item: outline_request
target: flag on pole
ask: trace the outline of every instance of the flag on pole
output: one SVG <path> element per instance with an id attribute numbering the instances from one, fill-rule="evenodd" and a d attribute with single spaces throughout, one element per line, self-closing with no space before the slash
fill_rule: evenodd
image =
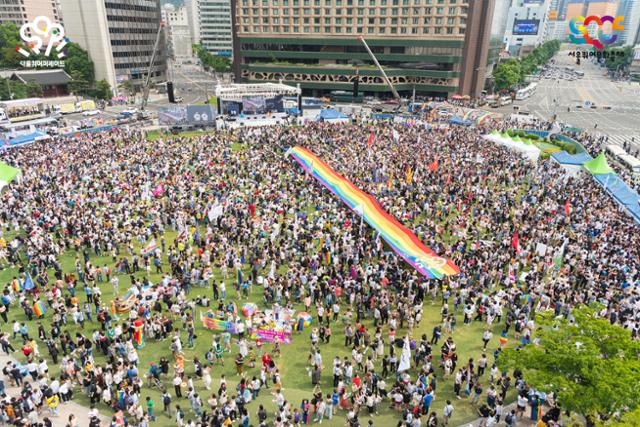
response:
<path id="1" fill-rule="evenodd" d="M 370 132 L 368 140 L 368 146 L 372 146 L 374 139 L 374 137 L 373 132 Z"/>
<path id="2" fill-rule="evenodd" d="M 164 189 L 162 184 L 158 184 L 152 191 L 152 195 L 157 198 L 161 197 L 164 193 Z"/>
<path id="3" fill-rule="evenodd" d="M 428 168 L 430 172 L 434 172 L 438 169 L 439 163 L 439 161 L 437 157 L 428 167 Z"/>
<path id="4" fill-rule="evenodd" d="M 12 282 L 12 286 L 15 292 L 19 292 L 22 290 L 22 286 L 19 280 L 18 279 L 14 279 Z"/>
<path id="5" fill-rule="evenodd" d="M 387 186 L 387 190 L 390 191 L 391 191 L 393 183 L 393 175 L 390 175 L 388 179 Z"/>
<path id="6" fill-rule="evenodd" d="M 571 207 L 569 199 L 567 199 L 565 204 L 564 209 L 566 215 L 569 216 L 571 212 Z"/>
<path id="7" fill-rule="evenodd" d="M 237 282 L 239 286 L 243 283 L 243 275 L 241 269 L 238 269 L 237 272 Z"/>
<path id="8" fill-rule="evenodd" d="M 33 309 L 35 314 L 38 318 L 43 316 L 45 315 L 47 311 L 46 307 L 42 301 L 37 301 L 34 305 Z"/>
<path id="9" fill-rule="evenodd" d="M 30 290 L 34 289 L 35 286 L 30 274 L 27 273 L 27 274 L 22 284 L 22 288 L 25 290 Z"/>
<path id="10" fill-rule="evenodd" d="M 504 348 L 508 342 L 508 338 L 501 336 L 499 337 L 500 347 L 503 348 Z"/>
<path id="11" fill-rule="evenodd" d="M 142 249 L 141 250 L 141 254 L 142 256 L 146 256 L 151 254 L 155 252 L 158 248 L 155 239 L 153 239 Z"/>
<path id="12" fill-rule="evenodd" d="M 411 184 L 413 177 L 413 171 L 411 166 L 408 166 L 406 173 L 406 182 L 407 184 Z"/>
<path id="13" fill-rule="evenodd" d="M 406 371 L 410 369 L 411 354 L 410 347 L 409 338 L 405 336 L 403 348 L 398 367 L 397 372 L 402 372 Z"/>
<path id="14" fill-rule="evenodd" d="M 327 251 L 326 254 L 326 263 L 328 266 L 331 265 L 331 255 L 330 251 Z"/>
<path id="15" fill-rule="evenodd" d="M 516 231 L 515 231 L 512 238 L 511 244 L 514 249 L 515 249 L 517 255 L 518 254 L 520 253 L 519 240 L 518 232 Z"/>

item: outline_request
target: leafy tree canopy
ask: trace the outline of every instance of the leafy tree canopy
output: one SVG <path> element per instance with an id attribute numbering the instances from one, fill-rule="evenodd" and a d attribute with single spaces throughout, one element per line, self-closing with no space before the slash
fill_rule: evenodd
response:
<path id="1" fill-rule="evenodd" d="M 202 45 L 197 44 L 192 46 L 193 51 L 200 60 L 203 66 L 208 69 L 211 69 L 217 72 L 222 72 L 229 71 L 231 66 L 231 62 L 229 58 L 222 57 L 214 55 L 205 49 Z"/>
<path id="2" fill-rule="evenodd" d="M 598 316 L 599 306 L 590 307 L 582 306 L 571 311 L 572 321 L 561 317 L 554 317 L 552 312 L 543 313 L 538 320 L 539 326 L 534 335 L 539 339 L 539 345 L 530 344 L 516 349 L 506 349 L 497 361 L 502 369 L 518 369 L 522 371 L 525 381 L 537 390 L 555 393 L 557 400 L 563 408 L 584 415 L 591 421 L 598 419 L 605 420 L 617 413 L 622 413 L 636 409 L 640 403 L 640 342 L 633 340 L 629 331 Z"/>

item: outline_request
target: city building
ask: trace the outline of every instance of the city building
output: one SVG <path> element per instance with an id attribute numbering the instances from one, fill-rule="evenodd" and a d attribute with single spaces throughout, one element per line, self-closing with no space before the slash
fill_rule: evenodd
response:
<path id="1" fill-rule="evenodd" d="M 506 29 L 509 7 L 512 0 L 495 0 L 494 11 L 491 24 L 488 55 L 488 59 L 486 71 L 486 79 L 490 90 L 493 83 L 493 71 L 500 59 L 500 54 L 504 52 L 505 48 L 504 37 Z"/>
<path id="2" fill-rule="evenodd" d="M 162 20 L 165 24 L 168 49 L 168 55 L 177 64 L 183 64 L 192 62 L 192 39 L 186 6 L 176 8 L 173 4 L 165 4 L 162 9 Z"/>
<path id="3" fill-rule="evenodd" d="M 633 55 L 633 59 L 631 64 L 629 68 L 629 73 L 632 80 L 636 81 L 640 81 L 640 43 L 634 47 Z"/>
<path id="4" fill-rule="evenodd" d="M 619 0 L 600 0 L 596 1 L 589 1 L 587 4 L 587 8 L 585 17 L 594 15 L 599 17 L 606 16 L 616 16 L 618 10 L 619 4 Z"/>
<path id="5" fill-rule="evenodd" d="M 409 96 L 414 89 L 418 95 L 446 96 L 458 93 L 463 95 L 478 96 L 484 88 L 491 25 L 495 0 L 481 1 L 455 0 L 237 0 L 235 27 L 238 49 L 234 49 L 234 60 L 236 79 L 244 82 L 284 82 L 290 84 L 300 84 L 305 94 L 322 95 L 338 90 L 349 91 L 354 90 L 354 82 L 358 81 L 359 94 L 391 96 L 391 92 L 358 37 L 363 36 L 397 90 L 404 96 Z"/>
<path id="6" fill-rule="evenodd" d="M 231 0 L 187 0 L 186 6 L 187 10 L 187 18 L 192 28 L 191 33 L 192 40 L 194 44 L 201 44 L 206 50 L 215 55 L 231 57 L 233 49 L 233 42 Z"/>
<path id="7" fill-rule="evenodd" d="M 200 44 L 199 17 L 199 0 L 185 0 L 185 7 L 189 24 L 191 40 L 191 44 Z"/>
<path id="8" fill-rule="evenodd" d="M 505 34 L 505 41 L 508 50 L 512 56 L 525 55 L 547 39 L 547 17 L 549 10 L 550 0 L 513 0 L 509 9 L 507 21 L 507 26 Z"/>
<path id="9" fill-rule="evenodd" d="M 37 16 L 44 16 L 48 18 L 53 22 L 62 23 L 60 18 L 58 0 L 2 0 L 0 3 L 0 24 L 11 22 L 15 23 L 19 27 L 28 22 L 32 22 Z"/>
<path id="10" fill-rule="evenodd" d="M 554 40 L 559 40 L 564 41 L 568 40 L 567 30 L 569 23 L 565 20 L 548 20 L 545 35 L 543 42 Z"/>
<path id="11" fill-rule="evenodd" d="M 623 44 L 633 46 L 635 43 L 636 38 L 640 32 L 640 0 L 621 0 L 620 3 L 617 14 L 619 16 L 621 15 L 625 17 L 624 22 L 624 29 L 619 31 L 619 38 Z"/>
<path id="12" fill-rule="evenodd" d="M 129 81 L 138 87 L 142 86 L 147 76 L 155 42 L 161 23 L 161 13 L 160 0 L 76 0 L 59 0 L 67 36 L 86 50 L 94 61 L 96 80 L 104 79 L 117 91 L 122 82 Z M 156 83 L 166 81 L 166 46 L 163 30 L 151 73 L 151 82 Z"/>

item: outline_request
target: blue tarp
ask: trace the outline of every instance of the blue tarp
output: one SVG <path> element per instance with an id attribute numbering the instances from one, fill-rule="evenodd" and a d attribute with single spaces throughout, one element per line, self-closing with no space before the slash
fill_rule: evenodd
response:
<path id="1" fill-rule="evenodd" d="M 344 119 L 348 119 L 348 116 L 333 109 L 322 109 L 316 119 L 317 120 L 325 120 Z"/>
<path id="2" fill-rule="evenodd" d="M 298 108 L 292 107 L 294 108 L 289 108 L 285 109 L 285 112 L 291 115 L 299 116 L 300 115 L 300 111 Z"/>
<path id="3" fill-rule="evenodd" d="M 394 118 L 394 114 L 382 113 L 373 113 L 369 116 L 373 119 L 382 120 L 391 120 Z"/>
<path id="4" fill-rule="evenodd" d="M 38 138 L 46 136 L 46 133 L 38 131 L 32 133 L 18 136 L 7 140 L 3 141 L 4 145 L 15 146 L 33 142 Z"/>
<path id="5" fill-rule="evenodd" d="M 63 136 L 72 136 L 76 134 L 77 133 L 97 133 L 112 130 L 119 127 L 120 126 L 108 125 L 104 125 L 98 127 L 86 129 L 79 130 L 67 133 Z"/>
<path id="6" fill-rule="evenodd" d="M 555 160 L 561 164 L 570 165 L 581 165 L 588 161 L 593 160 L 593 159 L 588 153 L 583 153 L 572 155 L 564 151 L 560 151 L 552 154 L 551 157 Z"/>
<path id="7" fill-rule="evenodd" d="M 454 124 L 460 124 L 468 126 L 471 125 L 471 121 L 469 120 L 465 120 L 459 117 L 454 117 L 450 119 L 449 118 L 448 122 Z"/>
<path id="8" fill-rule="evenodd" d="M 616 174 L 611 173 L 607 174 L 595 175 L 593 176 L 615 199 L 618 203 L 622 205 L 640 222 L 640 196 L 632 189 Z"/>

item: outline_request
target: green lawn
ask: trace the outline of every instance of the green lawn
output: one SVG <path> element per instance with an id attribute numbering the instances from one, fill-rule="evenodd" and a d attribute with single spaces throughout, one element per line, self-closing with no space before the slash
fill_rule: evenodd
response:
<path id="1" fill-rule="evenodd" d="M 285 396 L 295 407 L 299 407 L 301 399 L 311 397 L 312 386 L 307 372 L 310 343 L 309 336 L 310 328 L 306 328 L 304 332 L 294 335 L 292 345 L 283 345 L 282 354 L 277 364 L 282 376 Z M 444 380 L 439 370 L 437 392 L 432 408 L 440 417 L 446 400 L 451 399 L 455 409 L 450 425 L 459 425 L 477 418 L 476 408 L 465 400 L 458 401 L 453 394 L 453 379 Z M 456 316 L 458 326 L 452 335 L 459 349 L 459 365 L 464 365 L 471 356 L 476 360 L 481 356 L 483 324 L 476 322 L 470 326 L 464 327 L 460 310 Z M 343 346 L 344 341 L 341 322 L 333 323 L 331 343 L 321 345 L 325 368 L 322 378 L 322 389 L 325 394 L 332 391 L 332 361 L 334 356 L 350 356 L 350 349 Z M 144 349 L 139 352 L 141 374 L 147 371 L 150 362 L 159 360 L 162 355 L 172 359 L 168 341 L 158 342 L 147 340 Z M 428 297 L 425 303 L 425 312 L 422 322 L 414 328 L 413 336 L 419 338 L 424 333 L 431 337 L 432 329 L 440 320 L 440 300 L 433 302 Z M 195 355 L 202 360 L 211 343 L 214 332 L 204 329 L 199 321 L 200 308 L 196 314 L 197 336 L 195 349 L 185 349 L 186 360 L 192 360 Z M 218 390 L 220 375 L 224 374 L 231 385 L 235 386 L 238 378 L 235 374 L 233 358 L 237 351 L 237 346 L 233 352 L 225 356 L 225 366 L 212 368 L 213 392 Z M 374 423 L 380 426 L 391 426 L 397 423 L 400 415 L 388 408 L 388 403 L 384 402 Z M 263 404 L 271 411 L 275 407 L 269 390 L 263 390 L 257 401 L 249 405 L 252 422 L 256 420 L 255 414 L 259 404 Z M 75 253 L 71 251 L 63 255 L 61 260 L 64 273 L 74 271 Z M 113 298 L 112 284 L 103 282 L 100 286 L 105 305 L 109 306 Z M 489 345 L 489 362 L 493 361 L 492 352 L 497 347 L 501 327 L 494 324 L 492 341 Z M 18 274 L 15 268 L 0 270 L 0 283 L 7 284 Z M 148 395 L 154 399 L 158 413 L 162 407 L 160 395 L 156 390 L 144 389 L 142 400 Z M 254 287 L 248 300 L 262 306 L 262 293 L 260 287 Z M 325 419 L 324 424 L 330 426 L 344 426 L 345 413 L 339 411 L 337 417 L 330 421 Z M 9 316 L 11 320 L 27 321 L 21 309 L 12 306 Z M 160 413 L 154 426 L 174 426 L 175 421 Z M 124 294 L 130 283 L 129 275 L 120 275 L 120 293 Z M 113 267 L 110 257 L 92 257 L 93 265 L 107 264 Z M 193 288 L 189 297 L 206 294 L 212 296 L 210 288 Z M 195 384 L 206 406 L 207 392 L 200 381 L 196 379 Z M 73 399 L 88 405 L 88 397 L 77 392 Z M 89 336 L 98 323 L 87 323 L 83 333 Z M 183 409 L 189 409 L 188 400 L 174 400 L 171 405 L 180 404 Z M 227 284 L 228 296 L 235 300 L 235 293 L 229 279 Z M 70 322 L 66 327 L 73 336 L 80 328 Z M 187 361 L 185 365 L 187 375 L 194 375 L 193 365 Z M 174 240 L 176 232 L 167 232 L 166 239 L 168 244 Z M 173 395 L 171 372 L 165 384 Z M 30 334 L 36 334 L 36 321 L 29 323 Z M 0 326 L 4 332 L 12 332 L 11 323 Z M 101 406 L 102 414 L 110 416 L 112 411 L 105 406 Z M 85 300 L 84 292 L 80 286 L 77 291 L 83 304 Z M 159 282 L 160 275 L 153 274 L 149 277 L 153 283 Z M 237 151 L 245 147 L 240 144 L 232 144 L 232 150 Z M 41 342 L 40 351 L 43 356 L 48 356 L 46 348 Z M 439 360 L 439 346 L 434 348 L 434 360 Z M 483 384 L 487 389 L 489 372 L 485 372 Z M 260 374 L 257 368 L 249 371 L 249 377 Z M 48 331 L 51 313 L 43 321 Z M 168 270 L 167 258 L 163 254 L 163 269 Z M 394 382 L 391 375 L 387 381 L 389 390 Z M 372 321 L 366 320 L 365 324 L 368 328 L 373 329 Z M 54 376 L 58 371 L 58 366 L 50 366 Z M 104 363 L 104 358 L 96 356 L 97 364 Z M 202 133 L 184 133 L 183 136 L 194 136 Z M 183 331 L 183 341 L 186 346 L 187 334 Z M 23 359 L 22 353 L 14 353 L 18 359 Z M 215 270 L 216 280 L 220 280 L 219 271 Z M 151 139 L 159 137 L 159 133 L 152 133 Z M 269 351 L 271 346 L 267 343 L 264 348 Z M 236 300 L 239 306 L 246 301 Z M 187 420 L 192 414 L 187 410 Z M 145 273 L 137 273 L 140 278 Z M 404 335 L 401 330 L 397 336 Z M 367 418 L 363 411 L 363 419 Z"/>
<path id="2" fill-rule="evenodd" d="M 302 398 L 310 398 L 312 387 L 306 371 L 310 345 L 309 337 L 310 327 L 303 332 L 299 334 L 294 332 L 293 343 L 289 346 L 284 345 L 281 358 L 276 362 L 282 374 L 285 397 L 297 407 Z M 462 326 L 462 315 L 457 316 L 458 326 L 452 335 L 459 349 L 459 363 L 464 365 L 469 357 L 480 358 L 482 346 L 481 338 L 483 327 L 477 322 L 467 327 Z M 440 373 L 435 402 L 432 407 L 440 415 L 446 399 L 452 399 L 455 409 L 451 425 L 458 425 L 476 418 L 475 408 L 464 400 L 459 401 L 454 398 L 452 380 L 443 380 Z M 350 357 L 350 350 L 343 346 L 344 341 L 340 320 L 333 325 L 331 343 L 321 346 L 325 368 L 322 379 L 323 392 L 332 392 L 331 361 L 335 355 Z M 158 342 L 147 340 L 144 349 L 139 352 L 141 373 L 146 372 L 150 362 L 159 360 L 161 356 L 171 357 L 168 341 Z M 440 300 L 434 305 L 428 298 L 425 304 L 425 316 L 421 324 L 414 329 L 414 338 L 426 333 L 431 336 L 432 329 L 440 319 Z M 196 355 L 202 361 L 215 332 L 204 329 L 198 320 L 196 345 L 194 349 L 185 349 L 185 358 L 190 361 Z M 212 371 L 213 391 L 217 391 L 220 375 L 224 374 L 232 385 L 238 383 L 232 357 L 237 353 L 235 347 L 233 352 L 225 356 L 225 367 L 215 366 Z M 400 416 L 384 404 L 375 420 L 377 425 L 394 425 Z M 265 404 L 267 408 L 275 408 L 269 390 L 263 390 L 257 401 L 250 404 L 252 420 L 259 403 Z M 62 257 L 63 272 L 74 271 L 74 252 L 69 252 Z M 112 286 L 104 281 L 100 286 L 103 294 L 103 300 L 108 306 L 113 297 Z M 0 272 L 0 283 L 8 283 L 17 273 L 16 269 L 5 269 Z M 159 408 L 163 407 L 157 390 L 145 389 L 142 397 L 151 396 Z M 11 307 L 10 320 L 26 321 L 26 317 L 19 308 Z M 250 295 L 249 300 L 261 306 L 262 298 L 260 287 L 255 287 Z M 163 426 L 173 426 L 175 421 L 161 413 L 154 425 Z M 338 417 L 324 423 L 329 426 L 343 426 L 345 413 L 339 412 Z M 120 275 L 120 294 L 125 293 L 130 281 L 128 275 Z M 92 257 L 92 262 L 97 265 L 107 264 L 113 267 L 110 257 Z M 207 294 L 211 296 L 211 289 L 195 288 L 190 293 L 191 297 Z M 492 352 L 497 346 L 500 328 L 496 326 L 493 331 L 495 336 L 489 346 Z M 200 381 L 196 381 L 197 390 L 205 402 L 208 394 Z M 72 336 L 81 329 L 70 321 L 66 327 Z M 240 305 L 246 301 L 236 299 L 232 286 L 228 286 L 228 296 Z M 88 336 L 98 324 L 87 322 L 83 332 Z M 73 399 L 88 405 L 88 397 L 78 392 Z M 186 362 L 186 375 L 194 374 L 193 364 Z M 36 321 L 29 324 L 31 334 L 36 334 Z M 171 375 L 164 383 L 172 394 Z M 185 408 L 189 407 L 187 400 L 178 401 L 173 401 Z M 100 407 L 103 414 L 111 416 L 110 408 Z M 41 355 L 48 356 L 45 345 L 40 344 Z M 176 233 L 168 232 L 166 242 L 172 241 Z M 155 283 L 160 279 L 160 275 L 151 274 L 150 279 Z M 1 326 L 4 332 L 11 332 L 11 324 Z M 257 368 L 248 372 L 248 376 L 260 374 Z M 51 314 L 42 321 L 47 329 Z M 83 303 L 85 295 L 80 287 L 78 293 Z M 58 366 L 51 366 L 53 376 L 58 372 Z M 102 356 L 96 356 L 97 363 L 104 363 Z M 14 355 L 22 361 L 23 357 L 19 352 Z M 372 327 L 372 321 L 366 321 L 367 326 Z M 434 354 L 439 355 L 438 349 L 434 348 Z M 182 335 L 186 346 L 186 333 Z M 195 316 L 199 319 L 200 308 Z M 265 350 L 271 349 L 267 342 Z M 387 382 L 392 386 L 391 376 Z M 144 273 L 138 273 L 137 277 L 142 277 Z M 485 383 L 489 374 L 485 373 Z M 215 277 L 220 278 L 218 271 Z"/>

